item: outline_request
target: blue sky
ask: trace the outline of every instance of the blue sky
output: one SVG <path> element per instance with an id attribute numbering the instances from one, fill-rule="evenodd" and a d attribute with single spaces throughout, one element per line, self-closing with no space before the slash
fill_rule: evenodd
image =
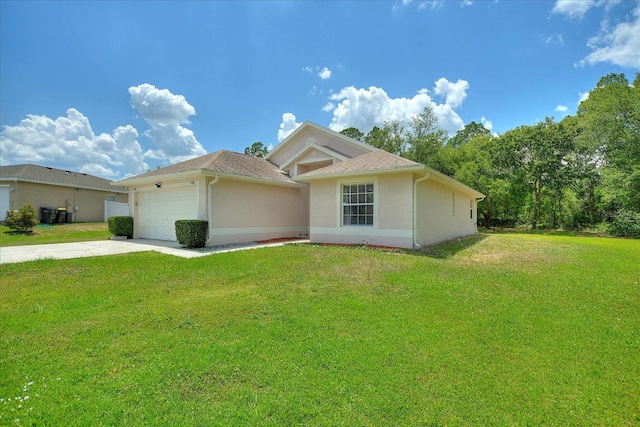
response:
<path id="1" fill-rule="evenodd" d="M 305 119 L 336 130 L 353 125 L 365 132 L 389 119 L 407 122 L 427 105 L 435 110 L 441 125 L 452 135 L 470 121 L 482 122 L 496 134 L 521 125 L 533 124 L 551 115 L 557 119 L 575 112 L 579 101 L 608 73 L 625 73 L 630 81 L 640 69 L 640 1 L 600 0 L 566 1 L 462 1 L 248 2 L 101 2 L 97 1 L 47 2 L 3 0 L 0 4 L 0 94 L 1 164 L 35 163 L 116 179 L 221 149 L 241 152 L 257 140 L 273 147 Z"/>

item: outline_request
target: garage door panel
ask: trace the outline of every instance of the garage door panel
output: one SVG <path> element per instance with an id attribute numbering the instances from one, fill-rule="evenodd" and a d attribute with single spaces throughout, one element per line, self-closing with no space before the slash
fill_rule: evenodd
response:
<path id="1" fill-rule="evenodd" d="M 161 189 L 142 192 L 138 193 L 138 234 L 142 238 L 165 240 L 176 240 L 175 233 L 175 221 L 179 219 L 197 219 L 196 189 L 192 186 L 174 189 Z"/>

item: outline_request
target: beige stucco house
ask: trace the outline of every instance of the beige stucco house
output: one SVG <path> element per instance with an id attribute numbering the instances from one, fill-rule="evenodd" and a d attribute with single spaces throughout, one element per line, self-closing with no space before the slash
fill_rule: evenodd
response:
<path id="1" fill-rule="evenodd" d="M 469 187 L 424 165 L 393 155 L 310 122 L 305 122 L 275 148 L 263 159 L 223 150 L 113 183 L 129 190 L 130 214 L 134 219 L 134 237 L 167 240 L 175 240 L 175 219 L 202 219 L 209 221 L 209 246 L 292 237 L 309 237 L 312 242 L 325 243 L 366 244 L 413 248 L 476 233 L 476 203 L 485 196 Z"/>
<path id="2" fill-rule="evenodd" d="M 122 187 L 112 186 L 109 180 L 83 173 L 30 164 L 0 166 L 0 221 L 6 219 L 6 210 L 14 210 L 28 203 L 37 209 L 38 220 L 41 214 L 40 207 L 63 208 L 72 213 L 71 218 L 74 222 L 95 222 L 104 221 L 105 200 L 123 203 L 128 203 L 128 192 Z"/>

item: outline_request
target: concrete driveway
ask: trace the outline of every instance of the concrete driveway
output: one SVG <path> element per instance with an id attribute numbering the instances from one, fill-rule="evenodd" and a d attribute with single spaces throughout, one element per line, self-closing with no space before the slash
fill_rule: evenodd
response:
<path id="1" fill-rule="evenodd" d="M 309 240 L 299 240 L 266 244 L 252 243 L 211 247 L 196 249 L 182 248 L 178 242 L 141 239 L 133 239 L 131 240 L 112 240 L 66 243 L 23 246 L 5 247 L 0 248 L 0 264 L 15 263 L 44 259 L 66 259 L 123 254 L 137 252 L 154 251 L 165 254 L 188 258 L 192 258 L 233 251 L 278 246 L 293 243 L 305 243 Z"/>

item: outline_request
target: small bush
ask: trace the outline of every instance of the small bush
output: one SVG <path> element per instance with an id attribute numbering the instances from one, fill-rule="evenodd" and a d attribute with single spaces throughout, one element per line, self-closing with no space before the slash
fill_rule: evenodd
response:
<path id="1" fill-rule="evenodd" d="M 640 238 L 640 213 L 620 210 L 613 218 L 608 227 L 609 233 L 614 236 Z"/>
<path id="2" fill-rule="evenodd" d="M 18 209 L 18 211 L 14 211 L 8 210 L 5 221 L 5 225 L 11 229 L 21 233 L 26 233 L 31 232 L 34 227 L 37 226 L 38 222 L 36 218 L 36 211 L 31 204 L 25 204 Z"/>
<path id="3" fill-rule="evenodd" d="M 175 229 L 177 240 L 182 245 L 191 248 L 200 248 L 205 247 L 208 236 L 208 221 L 204 220 L 177 220 L 175 223 Z"/>
<path id="4" fill-rule="evenodd" d="M 129 239 L 133 237 L 133 218 L 128 216 L 113 216 L 108 219 L 108 226 L 109 230 L 113 235 L 118 236 L 127 236 Z"/>

